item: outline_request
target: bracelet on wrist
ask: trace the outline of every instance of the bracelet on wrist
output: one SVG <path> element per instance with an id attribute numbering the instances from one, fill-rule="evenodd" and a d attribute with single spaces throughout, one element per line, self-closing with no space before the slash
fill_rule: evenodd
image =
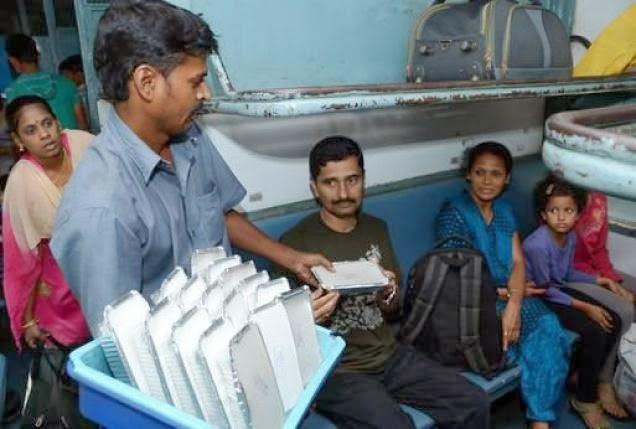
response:
<path id="1" fill-rule="evenodd" d="M 37 319 L 32 319 L 23 324 L 21 328 L 24 329 L 26 329 L 32 326 L 38 325 L 36 324 L 38 323 Z"/>

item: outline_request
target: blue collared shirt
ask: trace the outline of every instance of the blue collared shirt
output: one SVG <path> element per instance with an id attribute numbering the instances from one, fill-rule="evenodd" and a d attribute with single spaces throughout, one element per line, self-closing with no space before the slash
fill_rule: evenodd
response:
<path id="1" fill-rule="evenodd" d="M 195 125 L 184 136 L 171 141 L 173 164 L 167 163 L 138 137 L 118 116 L 113 109 L 107 123 L 81 161 L 66 188 L 58 211 L 51 248 L 81 306 L 93 333 L 102 318 L 104 307 L 129 290 L 137 290 L 147 297 L 160 286 L 163 280 L 176 265 L 188 270 L 193 249 L 223 245 L 229 253 L 230 244 L 223 216 L 243 199 L 245 190 L 205 134 Z"/>

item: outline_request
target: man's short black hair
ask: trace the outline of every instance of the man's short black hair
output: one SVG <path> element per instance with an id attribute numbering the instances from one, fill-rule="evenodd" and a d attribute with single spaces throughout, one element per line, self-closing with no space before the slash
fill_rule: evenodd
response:
<path id="1" fill-rule="evenodd" d="M 129 95 L 127 86 L 130 76 L 139 65 L 148 64 L 158 69 L 162 74 L 167 75 L 189 55 L 196 56 L 205 56 L 217 50 L 217 43 L 211 30 L 202 18 L 188 11 L 161 0 L 114 0 L 99 21 L 94 47 L 94 64 L 97 75 L 102 85 L 103 97 L 112 102 L 127 100 Z"/>
<path id="2" fill-rule="evenodd" d="M 58 68 L 59 73 L 62 73 L 63 71 L 78 72 L 83 72 L 83 66 L 82 62 L 81 55 L 77 54 L 76 55 L 72 55 L 63 60 L 59 65 Z"/>
<path id="3" fill-rule="evenodd" d="M 35 41 L 30 36 L 23 34 L 13 34 L 8 36 L 5 43 L 5 48 L 9 57 L 13 57 L 22 62 L 29 63 L 38 63 L 39 55 Z"/>
<path id="4" fill-rule="evenodd" d="M 323 139 L 316 144 L 311 151 L 309 159 L 311 179 L 315 181 L 320 173 L 321 168 L 325 166 L 328 162 L 335 161 L 340 161 L 352 156 L 356 157 L 360 168 L 364 175 L 364 160 L 362 152 L 359 145 L 352 139 L 342 136 L 332 136 Z"/>

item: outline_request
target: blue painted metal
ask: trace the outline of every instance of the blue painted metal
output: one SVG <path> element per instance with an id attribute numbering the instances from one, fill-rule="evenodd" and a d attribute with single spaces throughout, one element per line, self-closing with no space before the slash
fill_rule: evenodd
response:
<path id="1" fill-rule="evenodd" d="M 599 156 L 567 150 L 549 141 L 545 141 L 543 148 L 543 158 L 546 165 L 549 169 L 558 173 L 570 182 L 586 188 L 599 190 L 614 196 L 636 200 L 636 169 L 634 165 Z"/>
<path id="2" fill-rule="evenodd" d="M 543 159 L 548 167 L 573 183 L 592 189 L 597 189 L 615 196 L 636 200 L 636 136 L 632 134 L 636 129 L 636 105 L 619 105 L 612 107 L 560 113 L 552 116 L 546 123 L 545 138 L 543 149 Z"/>
<path id="3" fill-rule="evenodd" d="M 218 36 L 220 51 L 235 87 L 240 90 L 283 87 L 325 86 L 399 82 L 404 82 L 408 40 L 411 25 L 419 14 L 431 4 L 431 0 L 398 0 L 388 2 L 384 0 L 343 0 L 335 1 L 313 0 L 244 0 L 238 1 L 216 0 L 191 0 L 191 10 L 202 15 Z M 183 1 L 173 0 L 177 4 Z"/>
<path id="4" fill-rule="evenodd" d="M 11 82 L 12 78 L 9 64 L 8 59 L 5 48 L 5 36 L 0 34 L 0 93 L 4 91 L 4 89 Z"/>
<path id="5" fill-rule="evenodd" d="M 216 75 L 213 83 L 215 99 L 208 107 L 211 111 L 260 117 L 305 115 L 346 110 L 361 110 L 424 104 L 520 97 L 541 97 L 566 94 L 583 94 L 636 88 L 636 78 L 631 78 L 535 84 L 531 83 L 506 84 L 486 82 L 479 85 L 407 86 L 395 83 L 405 81 L 405 68 L 410 28 L 417 17 L 431 4 L 431 0 L 405 0 L 389 2 L 382 0 L 342 0 L 337 2 L 284 0 L 243 0 L 239 2 L 216 0 L 170 0 L 175 4 L 201 14 L 217 34 L 224 66 L 219 57 L 211 57 L 210 64 Z M 95 103 L 99 86 L 92 67 L 92 47 L 97 20 L 109 2 L 96 0 L 75 0 L 87 80 L 91 119 L 97 123 Z M 571 21 L 574 10 L 571 0 L 565 1 L 569 6 L 550 0 L 545 0 L 545 5 L 556 12 L 566 22 Z M 267 90 L 280 87 L 292 90 Z M 310 85 L 315 90 L 305 90 Z"/>
<path id="6" fill-rule="evenodd" d="M 97 78 L 93 65 L 93 46 L 98 20 L 107 8 L 109 2 L 106 0 L 100 2 L 85 0 L 74 0 L 74 4 L 78 26 L 84 72 L 86 81 L 88 97 L 88 105 L 91 125 L 95 126 L 99 123 L 98 118 L 97 106 L 96 104 L 101 87 Z"/>
<path id="7" fill-rule="evenodd" d="M 234 93 L 222 98 L 215 98 L 207 107 L 214 112 L 266 117 L 279 116 L 294 116 L 341 111 L 353 111 L 394 107 L 513 98 L 541 97 L 585 94 L 617 91 L 636 90 L 636 76 L 627 76 L 591 79 L 575 79 L 568 81 L 552 83 L 546 82 L 533 83 L 529 82 L 467 82 L 378 85 L 325 88 L 297 88 L 268 91 L 254 91 Z"/>

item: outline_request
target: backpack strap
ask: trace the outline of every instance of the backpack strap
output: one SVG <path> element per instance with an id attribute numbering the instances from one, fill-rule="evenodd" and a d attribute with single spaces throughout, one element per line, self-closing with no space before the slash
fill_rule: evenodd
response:
<path id="1" fill-rule="evenodd" d="M 429 318 L 432 311 L 437 300 L 449 268 L 439 254 L 431 254 L 427 256 L 426 269 L 422 278 L 417 269 L 409 280 L 409 288 L 419 287 L 417 295 L 413 301 L 413 305 L 408 317 L 401 330 L 401 336 L 404 342 L 408 344 L 412 344 L 418 336 Z M 418 266 L 424 261 L 418 261 Z"/>
<path id="2" fill-rule="evenodd" d="M 438 249 L 445 247 L 450 247 L 446 245 L 450 242 L 452 248 L 459 247 L 463 247 L 470 249 L 475 249 L 472 241 L 469 237 L 462 235 L 450 235 L 439 240 L 434 244 L 433 248 Z"/>
<path id="3" fill-rule="evenodd" d="M 460 285 L 459 331 L 462 350 L 470 368 L 477 373 L 488 375 L 500 369 L 500 363 L 490 365 L 486 358 L 481 345 L 479 327 L 481 303 L 482 271 L 483 263 L 482 256 L 468 256 L 464 254 L 462 257 L 466 259 L 466 263 L 462 265 L 459 271 Z"/>

